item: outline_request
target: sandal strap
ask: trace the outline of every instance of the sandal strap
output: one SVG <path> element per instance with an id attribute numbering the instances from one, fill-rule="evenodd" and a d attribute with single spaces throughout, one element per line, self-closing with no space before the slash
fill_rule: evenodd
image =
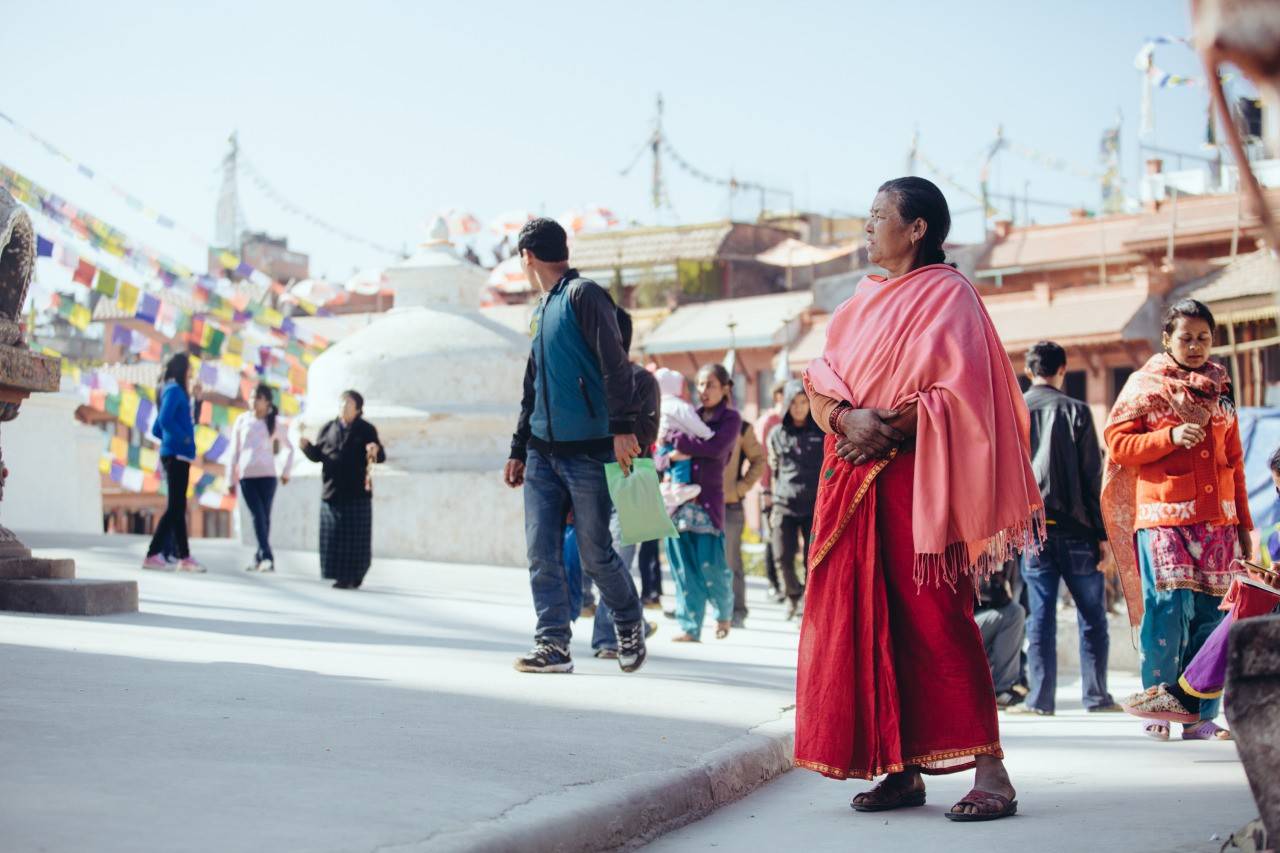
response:
<path id="1" fill-rule="evenodd" d="M 1011 803 L 1012 799 L 999 794 L 979 790 L 974 788 L 955 805 L 970 805 L 978 807 L 984 814 L 992 814 L 1007 810 Z M 996 804 L 996 808 L 990 808 L 992 803 Z"/>

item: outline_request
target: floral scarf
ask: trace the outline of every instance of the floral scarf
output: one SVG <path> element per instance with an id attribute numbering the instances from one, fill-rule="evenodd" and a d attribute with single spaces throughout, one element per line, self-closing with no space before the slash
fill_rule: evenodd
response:
<path id="1" fill-rule="evenodd" d="M 1211 361 L 1194 371 L 1181 367 L 1169 354 L 1161 353 L 1152 357 L 1128 378 L 1107 420 L 1107 426 L 1169 412 L 1180 422 L 1207 426 L 1219 406 L 1229 406 L 1230 380 L 1225 368 Z M 1141 584 L 1134 544 L 1134 534 L 1136 527 L 1138 469 L 1109 462 L 1104 477 L 1101 503 L 1108 536 L 1113 548 L 1132 624 L 1139 625 L 1143 611 Z"/>

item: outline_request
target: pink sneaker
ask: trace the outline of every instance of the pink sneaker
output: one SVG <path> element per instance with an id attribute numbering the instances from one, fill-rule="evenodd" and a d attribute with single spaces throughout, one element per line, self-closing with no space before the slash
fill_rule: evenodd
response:
<path id="1" fill-rule="evenodd" d="M 207 571 L 199 562 L 190 557 L 186 557 L 178 561 L 177 566 L 177 570 L 182 572 L 203 573 Z"/>
<path id="2" fill-rule="evenodd" d="M 143 569 L 161 571 L 173 571 L 174 567 L 160 554 L 154 554 L 146 557 L 141 566 Z"/>

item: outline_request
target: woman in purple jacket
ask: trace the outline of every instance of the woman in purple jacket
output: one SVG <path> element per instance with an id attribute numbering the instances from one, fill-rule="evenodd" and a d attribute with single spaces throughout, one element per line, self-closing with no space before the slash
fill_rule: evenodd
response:
<path id="1" fill-rule="evenodd" d="M 678 538 L 666 540 L 667 557 L 676 586 L 677 601 L 676 616 L 684 632 L 672 639 L 677 642 L 699 642 L 707 601 L 711 601 L 717 620 L 716 638 L 722 639 L 728 635 L 733 615 L 732 575 L 726 560 L 724 544 L 724 471 L 740 433 L 741 417 L 731 405 L 732 380 L 724 366 L 709 363 L 697 374 L 697 388 L 701 404 L 698 413 L 714 434 L 708 439 L 698 439 L 680 433 L 665 437 L 663 442 L 673 445 L 670 461 L 692 459 L 692 482 L 701 486 L 701 492 L 696 498 L 679 506 L 672 518 L 679 533 Z"/>

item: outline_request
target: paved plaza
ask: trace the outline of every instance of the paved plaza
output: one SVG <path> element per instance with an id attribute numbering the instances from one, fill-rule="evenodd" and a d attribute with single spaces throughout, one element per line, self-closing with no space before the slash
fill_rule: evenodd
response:
<path id="1" fill-rule="evenodd" d="M 204 576 L 143 573 L 136 568 L 146 544 L 142 538 L 23 534 L 42 556 L 75 556 L 81 577 L 139 580 L 142 610 L 136 614 L 92 619 L 0 614 L 0 712 L 7 734 L 0 742 L 0 816 L 5 853 L 80 851 L 289 851 L 594 850 L 635 844 L 711 811 L 710 817 L 655 841 L 658 850 L 913 849 L 988 850 L 1001 841 L 1021 845 L 1033 827 L 1048 849 L 1209 850 L 1255 814 L 1233 744 L 1149 743 L 1129 718 L 1085 716 L 1072 683 L 1063 685 L 1058 719 L 1008 719 L 1003 731 L 1023 808 L 1018 819 L 985 826 L 951 826 L 940 812 L 966 790 L 963 776 L 933 780 L 927 809 L 880 817 L 853 814 L 846 800 L 861 787 L 796 770 L 758 788 L 785 768 L 797 633 L 753 578 L 750 628 L 699 646 L 670 644 L 675 624 L 650 610 L 661 626 L 644 670 L 629 676 L 590 655 L 587 626 L 579 621 L 573 648 L 578 672 L 568 677 L 517 674 L 509 663 L 529 646 L 534 617 L 523 570 L 377 559 L 364 590 L 343 593 L 319 581 L 315 555 L 282 551 L 275 577 L 242 572 L 245 549 L 228 541 L 196 540 L 196 554 L 211 567 Z M 716 812 L 713 808 L 753 788 L 757 792 Z M 1116 676 L 1117 690 L 1133 687 L 1132 677 Z"/>

